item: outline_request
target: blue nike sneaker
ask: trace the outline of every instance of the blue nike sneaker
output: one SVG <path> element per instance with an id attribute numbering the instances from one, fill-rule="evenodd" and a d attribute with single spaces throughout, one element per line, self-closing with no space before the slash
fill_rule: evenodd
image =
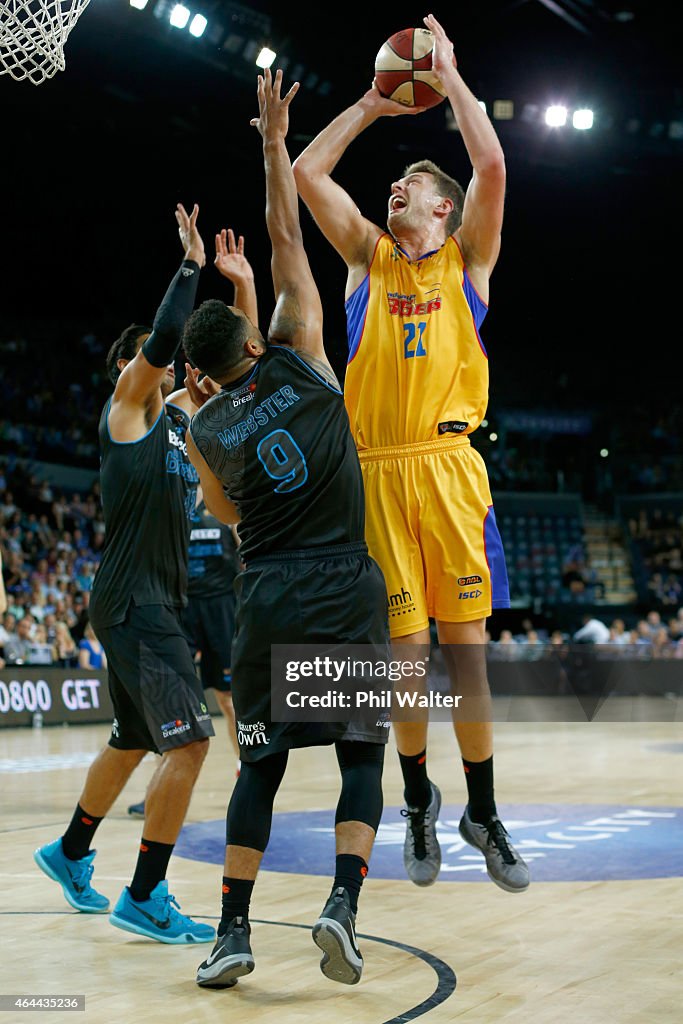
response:
<path id="1" fill-rule="evenodd" d="M 213 926 L 196 922 L 178 912 L 179 906 L 174 896 L 169 894 L 167 880 L 162 880 L 155 887 L 148 900 L 138 902 L 132 898 L 129 887 L 124 888 L 109 919 L 112 924 L 124 930 L 170 944 L 190 944 L 215 941 L 216 932 Z"/>
<path id="2" fill-rule="evenodd" d="M 97 852 L 93 850 L 80 860 L 70 860 L 64 855 L 61 836 L 60 838 L 34 851 L 34 861 L 46 875 L 60 884 L 64 895 L 69 904 L 79 911 L 87 913 L 106 913 L 109 908 L 109 899 L 92 888 L 90 882 L 94 869 L 92 863 Z"/>

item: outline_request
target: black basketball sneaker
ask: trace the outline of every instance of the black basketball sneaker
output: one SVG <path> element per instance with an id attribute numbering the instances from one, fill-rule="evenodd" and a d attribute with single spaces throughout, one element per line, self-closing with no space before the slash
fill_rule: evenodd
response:
<path id="1" fill-rule="evenodd" d="M 357 984 L 360 980 L 363 967 L 363 958 L 356 944 L 355 927 L 355 915 L 351 910 L 349 894 L 342 886 L 333 891 L 313 929 L 312 935 L 316 944 L 324 953 L 320 963 L 321 972 L 331 980 L 346 984 Z"/>
<path id="2" fill-rule="evenodd" d="M 250 945 L 250 925 L 246 917 L 235 917 L 230 923 L 225 933 L 219 936 L 210 956 L 199 966 L 196 979 L 198 985 L 203 987 L 224 988 L 233 987 L 239 978 L 254 971 L 255 964 Z"/>

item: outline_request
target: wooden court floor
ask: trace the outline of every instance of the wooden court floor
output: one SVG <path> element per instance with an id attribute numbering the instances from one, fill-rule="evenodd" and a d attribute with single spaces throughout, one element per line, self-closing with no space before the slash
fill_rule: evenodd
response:
<path id="1" fill-rule="evenodd" d="M 507 894 L 485 879 L 474 859 L 457 850 L 457 824 L 466 791 L 450 726 L 431 725 L 430 773 L 443 792 L 444 859 L 451 867 L 431 889 L 418 889 L 403 877 L 399 809 L 402 789 L 394 743 L 390 739 L 385 770 L 385 814 L 391 821 L 382 831 L 382 872 L 373 864 L 363 891 L 357 925 L 366 966 L 360 986 L 348 988 L 327 981 L 318 970 L 319 953 L 309 933 L 329 891 L 329 879 L 321 874 L 320 831 L 311 832 L 310 874 L 300 867 L 289 873 L 285 847 L 276 870 L 261 871 L 252 904 L 255 972 L 229 992 L 198 990 L 194 970 L 211 948 L 163 946 L 113 929 L 106 917 L 77 914 L 65 902 L 58 886 L 38 872 L 31 851 L 61 834 L 73 810 L 88 763 L 109 736 L 106 726 L 0 730 L 0 876 L 2 881 L 0 994 L 86 995 L 85 1012 L 1 1011 L 0 1024 L 26 1020 L 183 1024 L 235 1020 L 243 1024 L 379 1024 L 405 1022 L 476 1024 L 678 1024 L 683 1018 L 682 780 L 683 730 L 680 723 L 502 723 L 496 726 L 496 796 L 521 824 L 511 832 L 516 844 L 524 833 L 534 881 L 526 894 Z M 126 816 L 126 805 L 140 799 L 156 762 L 147 757 L 97 834 L 96 887 L 114 902 L 132 872 L 141 823 Z M 337 790 L 336 762 L 331 748 L 293 752 L 275 810 L 306 827 L 306 815 L 327 809 L 331 826 Z M 219 838 L 235 765 L 220 722 L 193 798 L 187 828 L 213 821 Z M 185 913 L 217 921 L 221 866 L 177 856 L 171 862 L 168 880 Z M 543 828 L 524 832 L 524 818 L 530 806 Z"/>

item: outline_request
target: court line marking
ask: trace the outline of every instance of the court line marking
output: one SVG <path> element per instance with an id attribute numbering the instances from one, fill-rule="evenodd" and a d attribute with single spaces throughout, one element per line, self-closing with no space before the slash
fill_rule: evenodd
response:
<path id="1" fill-rule="evenodd" d="M 422 1016 L 443 1003 L 453 994 L 457 985 L 457 978 L 451 967 L 438 957 L 416 947 L 394 940 L 379 937 L 363 933 L 357 933 L 357 938 L 389 946 L 403 951 L 421 960 L 434 970 L 437 977 L 437 984 L 432 994 L 420 1003 L 401 1013 L 380 1024 L 406 1024 Z M 0 911 L 0 916 L 77 916 L 79 911 Z M 272 926 L 311 930 L 311 925 L 286 922 L 278 922 L 254 918 L 251 922 Z M 195 919 L 220 920 L 217 915 L 194 915 Z"/>
<path id="2" fill-rule="evenodd" d="M 0 835 L 5 834 L 10 834 L 16 832 L 42 828 L 58 828 L 63 829 L 65 819 L 61 818 L 58 822 L 37 824 L 13 827 L 5 829 L 0 829 Z M 142 821 L 142 818 L 134 818 L 133 816 L 125 814 L 108 814 L 105 818 L 109 821 Z M 188 824 L 196 824 L 196 822 L 188 822 Z"/>
<path id="3" fill-rule="evenodd" d="M 437 985 L 432 994 L 426 999 L 400 1014 L 380 1023 L 382 1024 L 405 1024 L 423 1015 L 446 1001 L 456 989 L 457 979 L 455 974 L 451 967 L 435 955 L 404 943 L 359 932 L 357 938 L 389 946 L 404 951 L 421 960 L 433 969 L 437 976 Z M 260 919 L 253 919 L 254 923 L 311 930 L 311 926 L 286 922 L 277 922 Z"/>
<path id="4" fill-rule="evenodd" d="M 15 832 L 31 830 L 41 828 L 64 828 L 64 819 L 62 819 L 58 822 L 43 824 L 39 824 L 20 826 L 4 829 L 0 829 L 0 834 L 10 834 Z"/>

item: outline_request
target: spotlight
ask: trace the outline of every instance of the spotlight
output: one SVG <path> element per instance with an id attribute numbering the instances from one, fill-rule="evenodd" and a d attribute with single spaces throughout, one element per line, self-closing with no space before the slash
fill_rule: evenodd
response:
<path id="1" fill-rule="evenodd" d="M 560 127 L 565 125 L 567 120 L 567 110 L 564 106 L 554 105 L 547 108 L 545 114 L 545 123 L 551 127 Z"/>
<path id="2" fill-rule="evenodd" d="M 191 35 L 198 38 L 202 36 L 207 26 L 207 20 L 202 14 L 196 14 L 190 23 L 189 27 L 189 31 Z"/>
<path id="3" fill-rule="evenodd" d="M 498 434 L 494 432 L 489 435 L 490 442 L 496 442 L 498 439 Z"/>
<path id="4" fill-rule="evenodd" d="M 602 458 L 604 458 L 608 457 L 609 453 L 608 449 L 604 448 L 602 448 L 599 453 Z"/>
<path id="5" fill-rule="evenodd" d="M 171 12 L 170 19 L 170 24 L 174 27 L 182 29 L 186 26 L 190 17 L 190 11 L 181 4 L 176 4 Z"/>
<path id="6" fill-rule="evenodd" d="M 587 130 L 593 128 L 594 116 L 593 111 L 589 109 L 578 109 L 573 112 L 572 119 L 572 124 L 575 129 L 580 130 Z"/>
<path id="7" fill-rule="evenodd" d="M 148 0 L 129 0 L 131 6 L 139 10 L 143 10 L 146 7 Z"/>
<path id="8" fill-rule="evenodd" d="M 260 50 L 255 60 L 256 65 L 264 70 L 271 67 L 276 57 L 276 52 L 264 45 Z"/>

